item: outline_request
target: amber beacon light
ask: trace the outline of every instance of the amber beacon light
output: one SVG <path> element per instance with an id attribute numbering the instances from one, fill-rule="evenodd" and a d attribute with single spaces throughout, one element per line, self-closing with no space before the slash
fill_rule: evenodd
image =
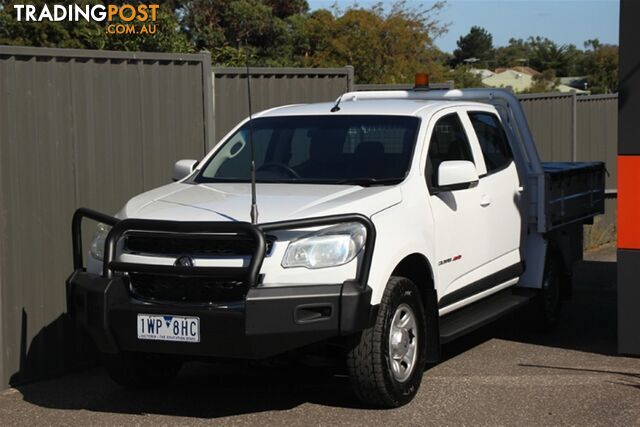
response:
<path id="1" fill-rule="evenodd" d="M 415 88 L 428 88 L 429 84 L 429 77 L 427 73 L 418 73 L 416 74 L 415 75 L 415 81 L 414 79 Z"/>

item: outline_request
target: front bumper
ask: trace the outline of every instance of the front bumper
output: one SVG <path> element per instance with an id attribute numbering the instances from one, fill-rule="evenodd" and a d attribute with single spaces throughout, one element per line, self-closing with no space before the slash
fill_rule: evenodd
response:
<path id="1" fill-rule="evenodd" d="M 226 358 L 261 359 L 334 337 L 355 333 L 369 326 L 372 311 L 370 287 L 363 287 L 356 281 L 330 285 L 307 285 L 263 288 L 259 287 L 250 288 L 244 301 L 221 306 L 206 306 L 154 303 L 139 300 L 130 295 L 126 279 L 122 276 L 107 278 L 77 269 L 67 280 L 67 292 L 68 310 L 87 330 L 101 351 L 107 353 L 130 351 Z M 200 343 L 191 343 L 141 340 L 137 338 L 137 314 L 154 314 L 184 316 L 196 316 L 200 318 Z"/>
<path id="2" fill-rule="evenodd" d="M 375 239 L 375 228 L 370 219 L 358 214 L 339 215 L 256 225 L 239 222 L 190 222 L 129 219 L 121 220 L 81 207 L 74 215 L 72 223 L 74 271 L 67 281 L 67 295 L 68 311 L 84 325 L 102 352 L 109 353 L 131 351 L 231 358 L 261 359 L 334 337 L 355 333 L 368 327 L 372 318 L 371 288 L 367 286 Z M 360 222 L 367 228 L 367 234 L 363 256 L 354 280 L 338 284 L 285 286 L 261 286 L 259 273 L 266 249 L 265 232 L 283 229 L 297 229 L 327 225 L 352 221 Z M 173 237 L 205 238 L 213 234 L 233 240 L 238 235 L 248 236 L 254 241 L 253 254 L 247 267 L 204 267 L 136 264 L 116 261 L 116 245 L 121 238 L 138 233 L 149 236 L 165 233 Z M 143 300 L 129 289 L 130 274 L 168 275 L 177 280 L 199 277 L 234 281 L 246 291 L 241 298 L 232 303 L 217 303 L 210 305 Z M 137 314 L 149 314 L 200 317 L 200 343 L 141 340 L 137 338 Z M 83 218 L 89 218 L 113 226 L 106 239 L 102 274 L 87 273 L 83 266 L 81 222 Z"/>

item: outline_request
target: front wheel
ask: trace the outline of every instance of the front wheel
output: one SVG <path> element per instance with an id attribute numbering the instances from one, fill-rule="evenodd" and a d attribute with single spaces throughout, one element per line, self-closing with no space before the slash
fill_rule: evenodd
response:
<path id="1" fill-rule="evenodd" d="M 352 384 L 356 395 L 363 403 L 379 407 L 399 407 L 411 401 L 419 389 L 425 365 L 425 315 L 420 293 L 412 281 L 403 277 L 392 277 L 387 284 L 374 325 L 355 336 L 348 353 L 347 364 Z"/>

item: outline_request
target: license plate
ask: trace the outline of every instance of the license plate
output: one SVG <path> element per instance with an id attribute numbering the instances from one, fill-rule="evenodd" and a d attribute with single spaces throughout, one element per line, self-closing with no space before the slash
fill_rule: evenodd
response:
<path id="1" fill-rule="evenodd" d="M 195 343 L 200 342 L 199 317 L 191 317 L 168 315 L 158 315 L 138 314 L 137 319 L 137 335 L 138 339 L 147 340 L 173 341 L 180 342 L 190 342 Z"/>

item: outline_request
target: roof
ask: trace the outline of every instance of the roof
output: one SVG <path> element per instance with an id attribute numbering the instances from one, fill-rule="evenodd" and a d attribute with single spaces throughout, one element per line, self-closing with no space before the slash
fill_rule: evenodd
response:
<path id="1" fill-rule="evenodd" d="M 489 77 L 495 74 L 493 71 L 486 69 L 481 69 L 471 68 L 473 69 L 469 69 L 469 71 L 470 73 L 480 75 L 482 79 L 483 78 Z"/>
<path id="2" fill-rule="evenodd" d="M 518 72 L 514 70 L 509 69 L 502 72 L 486 78 L 482 79 L 482 83 L 491 87 L 511 87 L 516 92 L 521 92 L 529 88 L 533 84 L 533 79 L 530 75 Z"/>
<path id="3" fill-rule="evenodd" d="M 588 82 L 588 76 L 568 76 L 566 77 L 560 77 L 560 84 L 570 86 L 577 89 L 584 89 L 589 86 L 587 84 Z"/>
<path id="4" fill-rule="evenodd" d="M 513 66 L 515 67 L 505 68 L 497 68 L 495 71 L 496 74 L 499 74 L 509 70 L 513 70 L 513 71 L 531 76 L 539 75 L 542 74 L 538 71 L 530 67 L 526 66 Z"/>
<path id="5" fill-rule="evenodd" d="M 392 115 L 415 116 L 428 110 L 435 111 L 444 107 L 449 106 L 453 103 L 464 104 L 479 104 L 466 101 L 440 101 L 408 99 L 369 99 L 365 100 L 343 100 L 340 104 L 340 110 L 332 114 L 330 111 L 336 103 L 321 103 L 292 105 L 280 107 L 265 111 L 258 116 L 263 117 L 268 117 L 298 115 L 326 115 L 330 114 L 343 115 Z"/>
<path id="6" fill-rule="evenodd" d="M 589 94 L 590 92 L 567 85 L 563 84 L 560 84 L 554 89 L 560 92 L 574 92 L 578 94 Z"/>
<path id="7" fill-rule="evenodd" d="M 512 69 L 508 69 L 498 74 L 482 79 L 482 83 L 490 87 L 511 87 L 514 92 L 522 92 L 530 89 L 534 82 L 532 76 L 522 73 L 520 73 Z M 590 92 L 573 87 L 561 83 L 554 88 L 555 91 L 562 92 L 575 92 L 581 94 L 585 94 Z"/>

